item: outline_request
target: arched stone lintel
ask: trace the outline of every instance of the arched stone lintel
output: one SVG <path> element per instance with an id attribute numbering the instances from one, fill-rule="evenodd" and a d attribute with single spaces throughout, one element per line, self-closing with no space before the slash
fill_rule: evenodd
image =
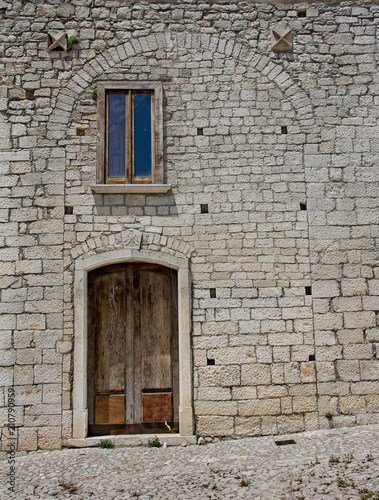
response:
<path id="1" fill-rule="evenodd" d="M 97 268 L 117 263 L 140 262 L 152 263 L 175 269 L 178 274 L 178 325 L 179 347 L 179 430 L 181 435 L 192 435 L 194 430 L 192 387 L 191 317 L 191 303 L 189 261 L 184 258 L 180 258 L 159 252 L 126 248 L 77 259 L 75 270 L 74 295 L 75 313 L 75 333 L 73 411 L 73 439 L 83 439 L 87 437 L 88 427 L 87 392 L 88 318 L 87 313 L 88 291 L 88 272 Z"/>
<path id="2" fill-rule="evenodd" d="M 203 36 L 190 38 L 195 45 L 197 50 L 211 50 L 218 56 L 229 58 L 237 54 L 245 55 L 241 60 L 248 68 L 254 68 L 258 74 L 262 74 L 270 81 L 276 84 L 293 106 L 300 124 L 303 120 L 306 125 L 313 123 L 314 119 L 311 100 L 306 91 L 300 87 L 282 67 L 278 61 L 266 55 L 258 54 L 251 48 L 242 43 L 234 41 L 234 45 L 230 54 L 226 54 L 228 44 L 219 42 L 224 38 L 214 35 Z M 157 49 L 170 52 L 173 46 L 173 40 L 155 33 L 137 40 L 127 40 L 116 47 L 112 47 L 88 61 L 73 79 L 68 92 L 74 101 L 78 99 L 83 92 L 87 92 L 95 84 L 97 80 L 103 78 L 116 66 L 130 58 L 152 52 Z M 182 37 L 176 37 L 175 43 L 178 49 L 186 50 L 190 54 L 193 47 L 189 48 Z M 66 105 L 62 102 L 60 106 L 56 106 L 51 118 L 57 113 L 62 113 L 62 109 L 66 109 Z M 67 124 L 62 124 L 62 134 Z M 62 96 L 67 90 L 63 89 Z M 198 44 L 193 41 L 198 39 Z M 56 103 L 59 104 L 59 96 Z"/>

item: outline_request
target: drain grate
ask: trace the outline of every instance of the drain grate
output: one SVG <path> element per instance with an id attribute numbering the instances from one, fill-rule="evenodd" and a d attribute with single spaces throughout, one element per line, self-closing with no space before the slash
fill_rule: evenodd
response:
<path id="1" fill-rule="evenodd" d="M 291 439 L 287 439 L 289 440 L 283 440 L 275 441 L 275 444 L 278 446 L 282 446 L 286 445 L 297 444 L 295 440 Z"/>

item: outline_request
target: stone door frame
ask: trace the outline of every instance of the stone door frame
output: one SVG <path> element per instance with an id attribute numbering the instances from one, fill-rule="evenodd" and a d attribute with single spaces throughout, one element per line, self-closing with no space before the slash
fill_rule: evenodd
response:
<path id="1" fill-rule="evenodd" d="M 179 352 L 179 427 L 180 435 L 186 436 L 193 435 L 194 429 L 192 387 L 192 360 L 191 337 L 191 303 L 189 261 L 184 258 L 180 258 L 159 252 L 126 248 L 128 249 L 110 251 L 77 260 L 75 268 L 74 297 L 75 321 L 74 346 L 74 377 L 73 400 L 73 439 L 83 439 L 87 437 L 88 431 L 87 386 L 88 325 L 87 316 L 88 286 L 88 271 L 111 264 L 121 263 L 142 262 L 157 264 L 177 270 L 178 279 L 178 330 Z"/>

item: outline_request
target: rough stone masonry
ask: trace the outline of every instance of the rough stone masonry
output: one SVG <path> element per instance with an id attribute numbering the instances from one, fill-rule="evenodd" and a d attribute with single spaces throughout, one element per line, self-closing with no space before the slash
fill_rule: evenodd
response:
<path id="1" fill-rule="evenodd" d="M 189 296 L 190 351 L 180 362 L 189 363 L 193 432 L 221 436 L 264 435 L 317 429 L 328 427 L 327 413 L 336 427 L 379 423 L 379 273 L 378 269 L 379 195 L 379 99 L 378 46 L 379 6 L 371 2 L 357 2 L 273 5 L 249 2 L 74 0 L 63 3 L 57 0 L 0 0 L 0 170 L 1 174 L 0 247 L 1 318 L 0 323 L 0 408 L 2 451 L 11 438 L 8 423 L 8 388 L 14 387 L 17 450 L 58 449 L 73 437 L 75 376 L 87 368 L 78 351 L 78 291 L 85 297 L 86 282 L 76 283 L 75 269 L 97 255 L 110 262 L 115 251 L 134 251 L 163 262 L 176 258 L 187 262 L 190 271 Z M 155 192 L 148 186 L 136 193 L 128 186 L 115 191 L 97 188 L 98 102 L 94 99 L 99 81 L 161 82 L 163 94 L 163 164 L 165 192 Z M 79 41 L 69 51 L 64 43 L 72 36 Z M 286 50 L 278 50 L 274 43 L 282 36 Z M 46 50 L 62 34 L 57 50 Z"/>

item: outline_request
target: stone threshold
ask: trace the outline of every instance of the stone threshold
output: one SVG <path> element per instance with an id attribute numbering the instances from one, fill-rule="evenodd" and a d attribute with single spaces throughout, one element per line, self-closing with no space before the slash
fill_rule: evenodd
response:
<path id="1" fill-rule="evenodd" d="M 116 447 L 127 446 L 125 447 L 142 446 L 147 446 L 148 439 L 158 437 L 162 447 L 165 441 L 168 446 L 184 446 L 197 444 L 196 436 L 192 435 L 181 436 L 180 434 L 135 434 L 131 435 L 115 435 L 97 436 L 80 439 L 65 439 L 62 443 L 64 447 L 70 447 L 79 448 L 94 447 L 104 440 L 110 440 Z"/>
<path id="2" fill-rule="evenodd" d="M 122 193 L 131 194 L 166 194 L 171 190 L 172 186 L 169 184 L 98 184 L 91 186 L 91 190 L 95 193 L 100 194 L 124 194 Z"/>

